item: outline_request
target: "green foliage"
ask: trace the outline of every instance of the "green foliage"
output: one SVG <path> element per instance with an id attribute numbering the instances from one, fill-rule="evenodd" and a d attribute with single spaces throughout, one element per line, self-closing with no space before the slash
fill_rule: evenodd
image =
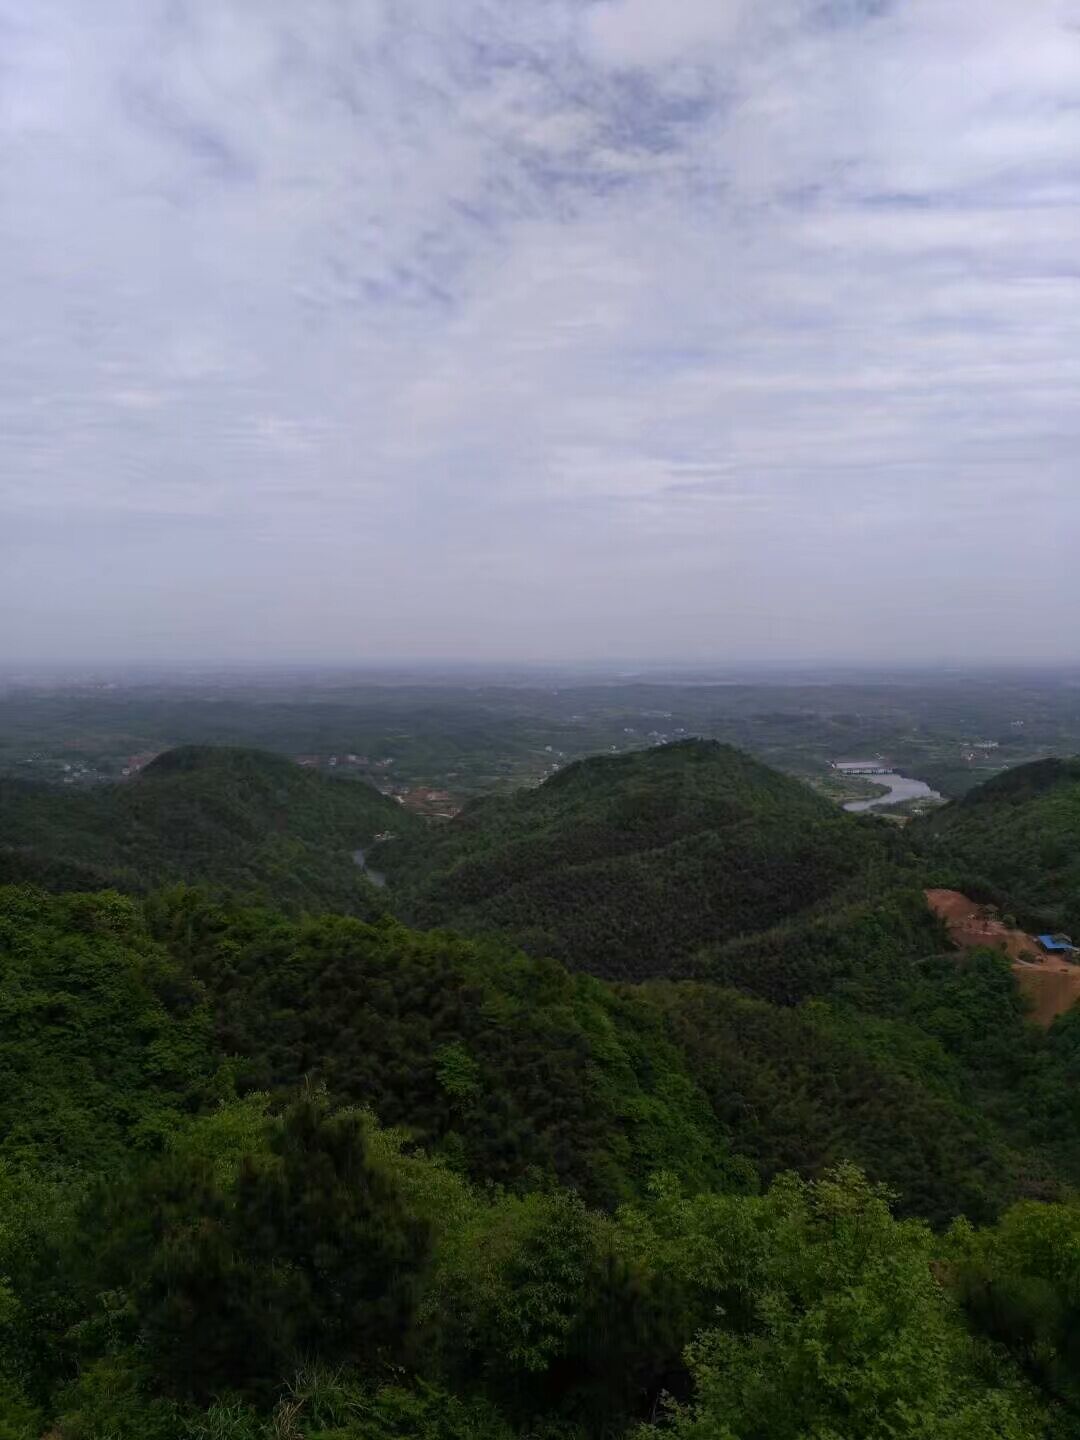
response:
<path id="1" fill-rule="evenodd" d="M 575 968 L 614 978 L 641 979 L 675 972 L 697 946 L 766 929 L 897 863 L 904 852 L 901 838 L 887 827 L 844 814 L 804 785 L 770 770 L 739 751 L 711 742 L 689 741 L 635 754 L 591 759 L 568 767 L 537 789 L 475 803 L 449 824 L 378 848 L 376 863 L 389 873 L 395 902 L 406 916 L 420 925 L 446 924 L 469 933 L 502 933 L 531 952 L 555 955 Z"/>
<path id="2" fill-rule="evenodd" d="M 667 1014 L 672 1035 L 736 1148 L 751 1157 L 765 1179 L 791 1168 L 811 1177 L 844 1159 L 853 1159 L 897 1190 L 905 1210 L 944 1224 L 959 1211 L 983 1220 L 992 1216 L 1011 1192 L 1005 1147 L 965 1094 L 933 1082 L 933 1074 L 898 1062 L 881 1028 L 851 1022 L 822 1005 L 783 1009 L 712 986 L 668 983 L 648 987 L 647 996 Z M 946 1057 L 938 1055 L 945 1076 L 950 1074 Z"/>
<path id="3" fill-rule="evenodd" d="M 454 1100 L 465 1102 L 476 1096 L 480 1089 L 480 1068 L 460 1042 L 451 1042 L 436 1052 L 435 1057 L 437 1063 L 436 1078 L 439 1085 Z"/>
<path id="4" fill-rule="evenodd" d="M 57 1427 L 58 1440 L 183 1440 L 184 1428 L 180 1411 L 172 1401 L 156 1396 L 148 1390 L 144 1368 L 121 1359 L 108 1357 L 95 1360 L 84 1367 L 76 1380 L 61 1393 L 59 1400 L 62 1417 Z"/>
<path id="5" fill-rule="evenodd" d="M 919 1223 L 894 1221 L 884 1197 L 851 1168 L 842 1168 L 812 1186 L 791 1178 L 778 1182 L 764 1199 L 740 1204 L 758 1209 L 753 1230 L 737 1224 L 721 1229 L 706 1208 L 710 1241 L 738 1249 L 719 1270 L 723 1283 L 735 1290 L 740 1305 L 737 1325 L 720 1324 L 703 1331 L 687 1352 L 696 1392 L 693 1404 L 675 1409 L 670 1430 L 684 1440 L 801 1440 L 805 1436 L 924 1440 L 1032 1440 L 1043 1432 L 1043 1418 L 1015 1375 L 991 1361 L 965 1333 L 933 1273 L 934 1245 L 930 1232 Z"/>
<path id="6" fill-rule="evenodd" d="M 931 1232 L 920 1223 L 893 1221 L 883 1195 L 848 1167 L 811 1184 L 782 1176 L 765 1196 L 689 1194 L 671 1178 L 657 1180 L 647 1201 L 604 1217 L 564 1192 L 510 1196 L 478 1191 L 361 1118 L 307 1095 L 275 1119 L 260 1101 L 243 1102 L 192 1124 L 164 1158 L 145 1159 L 133 1181 L 91 1191 L 64 1249 L 63 1272 L 77 1279 L 61 1327 L 80 1359 L 78 1376 L 46 1397 L 59 1440 L 506 1440 L 514 1433 L 579 1439 L 626 1433 L 636 1418 L 658 1414 L 665 1391 L 684 1395 L 663 1433 L 772 1438 L 803 1435 L 1035 1437 L 1044 1418 L 1012 1361 L 972 1340 L 939 1277 L 942 1268 Z M 971 1231 L 950 1241 L 950 1274 L 998 1252 Z M 1060 1242 L 1051 1235 L 1022 1249 L 1028 1269 L 1053 1263 Z M 14 1390 L 23 1412 L 36 1424 L 35 1407 Z"/>
<path id="7" fill-rule="evenodd" d="M 532 959 L 444 934 L 420 934 L 389 922 L 373 926 L 329 915 L 295 922 L 270 912 L 230 909 L 189 892 L 158 897 L 150 910 L 153 931 L 212 997 L 220 1052 L 240 1057 L 235 1072 L 241 1088 L 288 1092 L 310 1075 L 323 1082 L 334 1099 L 370 1106 L 386 1125 L 405 1125 L 419 1142 L 438 1147 L 475 1176 L 520 1189 L 559 1182 L 573 1186 L 593 1201 L 611 1205 L 639 1191 L 654 1167 L 674 1168 L 693 1184 L 746 1184 L 745 1169 L 733 1165 L 714 1116 L 650 1006 L 584 977 L 574 978 L 554 961 Z"/>
<path id="8" fill-rule="evenodd" d="M 1076 1203 L 1051 1205 L 1026 1202 L 1009 1210 L 994 1229 L 977 1232 L 965 1221 L 958 1222 L 950 1234 L 954 1287 L 979 1331 L 1009 1350 L 1026 1372 L 1032 1374 L 1061 1407 L 1073 1428 L 1062 1427 L 1062 1434 L 1080 1432 L 1080 1206 Z"/>
<path id="9" fill-rule="evenodd" d="M 241 1401 L 213 1403 L 203 1414 L 188 1421 L 183 1432 L 184 1440 L 273 1440 L 273 1422 L 253 1407 Z"/>
<path id="10" fill-rule="evenodd" d="M 491 1404 L 479 1397 L 462 1397 L 419 1377 L 375 1385 L 364 1385 L 344 1372 L 305 1366 L 290 1385 L 276 1412 L 279 1433 L 287 1427 L 310 1440 L 512 1440 L 512 1431 Z"/>
<path id="11" fill-rule="evenodd" d="M 1080 934 L 1080 757 L 1043 760 L 1006 771 L 915 825 L 911 831 L 941 880 L 985 900 L 1000 902 L 1016 914 L 1023 927 L 1039 931 L 1064 929 Z"/>
<path id="12" fill-rule="evenodd" d="M 54 897 L 26 888 L 0 888 L 0 1156 L 20 1163 L 101 1168 L 120 1159 L 128 1149 L 159 1147 L 209 1082 L 213 1067 L 210 1053 L 211 1023 L 199 986 L 187 980 L 145 930 L 137 905 L 114 892 Z"/>
<path id="13" fill-rule="evenodd" d="M 205 1155 L 185 1146 L 144 1169 L 135 1184 L 126 1183 L 92 1206 L 86 1222 L 101 1227 L 87 1280 L 93 1290 L 119 1290 L 127 1296 L 132 1340 L 149 1356 L 162 1386 L 173 1395 L 206 1401 L 228 1388 L 268 1397 L 304 1356 L 317 1353 L 329 1363 L 345 1361 L 370 1372 L 399 1353 L 411 1321 L 415 1284 L 428 1248 L 426 1226 L 405 1213 L 392 1178 L 367 1160 L 363 1118 L 351 1112 L 330 1114 L 324 1102 L 309 1096 L 294 1103 L 279 1120 L 266 1121 L 261 1145 L 241 1155 L 236 1166 L 222 1167 L 219 1154 Z"/>
<path id="14" fill-rule="evenodd" d="M 775 1003 L 789 1006 L 813 998 L 832 998 L 867 1012 L 888 1013 L 903 1007 L 913 963 L 948 949 L 947 933 L 928 907 L 920 886 L 899 884 L 896 874 L 884 876 L 883 888 L 872 896 L 832 905 L 821 912 L 795 918 L 742 939 L 701 949 L 696 958 L 694 974 L 717 983 L 733 986 Z"/>
<path id="15" fill-rule="evenodd" d="M 75 1214 L 83 1189 L 77 1182 L 57 1180 L 45 1170 L 0 1160 L 0 1393 L 10 1400 L 6 1410 L 0 1409 L 0 1416 L 27 1412 L 43 1402 L 67 1368 L 60 1338 L 74 1316 L 68 1292 L 69 1281 L 58 1261 L 60 1249 L 70 1241 L 75 1229 Z"/>
<path id="16" fill-rule="evenodd" d="M 586 1209 L 576 1197 L 559 1193 L 504 1198 L 492 1206 L 477 1207 L 466 1221 L 445 1236 L 427 1306 L 432 1342 L 446 1372 L 467 1385 L 481 1384 L 509 1411 L 523 1417 L 550 1407 L 585 1424 L 592 1434 L 632 1412 L 662 1358 L 678 1352 L 671 1316 L 664 1312 L 664 1282 L 621 1250 L 612 1221 Z"/>
<path id="17" fill-rule="evenodd" d="M 0 1440 L 36 1440 L 41 1432 L 43 1420 L 41 1412 L 14 1382 L 0 1378 Z"/>
<path id="18" fill-rule="evenodd" d="M 344 1423 L 310 1430 L 310 1440 L 511 1440 L 514 1433 L 493 1407 L 479 1399 L 462 1398 L 433 1385 L 420 1382 L 409 1388 L 399 1385 L 385 1385 L 369 1393 L 362 1393 L 351 1399 L 344 1415 Z"/>
<path id="19" fill-rule="evenodd" d="M 177 882 L 200 883 L 293 909 L 335 908 L 367 916 L 383 913 L 383 900 L 352 859 L 352 852 L 389 827 L 402 834 L 421 823 L 366 784 L 314 774 L 279 756 L 254 750 L 189 746 L 165 752 L 130 781 L 76 790 L 0 778 L 0 879 L 31 880 L 54 889 L 89 889 L 107 885 L 140 892 Z"/>
<path id="20" fill-rule="evenodd" d="M 402 838 L 395 877 L 410 905 L 505 933 L 489 940 L 413 931 L 386 916 L 295 915 L 337 892 L 333 870 L 306 872 L 357 841 L 351 788 L 253 755 L 176 752 L 119 792 L 68 829 L 60 867 L 120 859 L 133 886 L 202 873 L 258 895 L 280 888 L 287 909 L 261 908 L 177 885 L 137 900 L 112 890 L 54 895 L 25 885 L 0 890 L 0 1440 L 504 1440 L 676 1435 L 691 1440 L 991 1440 L 1077 1433 L 1080 1223 L 1063 1187 L 1080 1152 L 1080 1019 L 1068 1015 L 1044 1037 L 1027 1023 L 1006 963 L 993 954 L 950 955 L 923 902 L 907 841 L 888 827 L 835 813 L 802 788 L 723 748 L 696 744 L 571 768 L 537 792 L 474 809 L 421 844 Z M 697 979 L 618 985 L 512 949 L 506 934 L 554 946 L 580 969 L 644 975 L 692 969 Z M 262 841 L 279 820 L 298 867 Z M 20 863 L 50 867 L 24 835 Z M 1018 1194 L 1060 1201 L 1017 1205 L 990 1223 Z"/>
<path id="21" fill-rule="evenodd" d="M 831 1030 L 842 1032 L 849 1056 L 873 1067 L 897 1102 L 905 1091 L 911 1104 L 911 1123 L 881 1131 L 897 1155 L 911 1143 L 942 1145 L 936 1161 L 925 1172 L 923 1213 L 943 1220 L 951 1209 L 982 1215 L 1011 1194 L 1054 1194 L 1054 1175 L 1075 1184 L 1080 1178 L 1080 1047 L 1071 1042 L 1080 1032 L 1066 1016 L 1047 1036 L 1031 1024 L 1007 959 L 992 949 L 957 953 L 927 906 L 919 887 L 893 888 L 875 903 L 861 902 L 788 923 L 762 935 L 698 953 L 697 974 L 786 1006 L 821 997 L 828 1001 Z M 911 1190 L 910 1168 L 883 1169 L 870 1151 L 841 1137 L 841 1151 L 899 1188 L 907 1205 Z M 972 1192 L 945 1188 L 934 1205 L 929 1191 L 966 1166 L 965 1153 L 976 1157 L 985 1199 L 972 1208 Z M 930 1109 L 914 1092 L 921 1091 L 935 1097 Z M 1012 1173 L 1003 1185 L 1003 1164 Z"/>

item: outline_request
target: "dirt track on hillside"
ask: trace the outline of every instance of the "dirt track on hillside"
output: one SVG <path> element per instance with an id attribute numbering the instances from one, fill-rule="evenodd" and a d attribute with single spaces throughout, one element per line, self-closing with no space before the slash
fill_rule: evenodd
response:
<path id="1" fill-rule="evenodd" d="M 962 893 L 953 890 L 933 889 L 925 892 L 928 904 L 945 922 L 954 943 L 961 948 L 988 947 L 1003 951 L 1012 961 L 1012 969 L 1021 988 L 1032 1004 L 1032 1018 L 1040 1025 L 1047 1026 L 1080 999 L 1080 966 L 1060 958 L 1046 956 L 1040 949 L 1035 937 L 1023 931 L 1005 926 L 1001 921 L 987 918 L 978 904 Z"/>

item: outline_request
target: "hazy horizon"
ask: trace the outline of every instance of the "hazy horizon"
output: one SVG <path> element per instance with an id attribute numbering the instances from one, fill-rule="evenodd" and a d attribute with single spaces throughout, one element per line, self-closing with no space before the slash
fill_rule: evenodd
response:
<path id="1" fill-rule="evenodd" d="M 1042 680 L 1057 679 L 1071 686 L 1080 682 L 1080 661 L 1039 661 L 1012 659 L 970 662 L 953 657 L 905 662 L 822 657 L 734 661 L 708 659 L 639 658 L 634 661 L 597 658 L 573 660 L 554 658 L 527 660 L 511 657 L 476 660 L 461 657 L 367 660 L 331 658 L 132 660 L 102 658 L 6 660 L 0 655 L 0 682 L 31 676 L 111 683 L 137 682 L 239 681 L 243 684 L 296 679 L 367 684 L 437 681 L 458 685 L 479 679 L 497 686 L 500 682 L 568 680 L 624 681 L 677 685 L 759 685 L 778 684 L 834 686 L 915 682 L 1036 678 Z"/>
<path id="2" fill-rule="evenodd" d="M 267 4 L 198 0 L 0 1 L 0 666 L 596 666 L 888 668 L 1073 665 L 1080 659 L 1080 404 L 1080 12 L 1076 0 L 584 0 Z"/>

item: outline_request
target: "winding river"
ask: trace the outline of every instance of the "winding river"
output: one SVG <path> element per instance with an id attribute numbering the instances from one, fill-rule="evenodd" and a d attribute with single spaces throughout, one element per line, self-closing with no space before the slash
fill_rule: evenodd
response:
<path id="1" fill-rule="evenodd" d="M 876 774 L 869 778 L 876 784 L 888 787 L 889 794 L 869 799 L 852 801 L 845 804 L 843 808 L 850 812 L 867 812 L 899 804 L 906 801 L 918 799 L 942 799 L 941 795 L 924 782 L 891 772 L 884 774 Z"/>

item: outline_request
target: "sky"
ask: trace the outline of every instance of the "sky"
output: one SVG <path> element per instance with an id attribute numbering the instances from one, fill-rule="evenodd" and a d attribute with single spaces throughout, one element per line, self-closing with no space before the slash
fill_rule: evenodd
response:
<path id="1" fill-rule="evenodd" d="M 1035 660 L 1080 659 L 1080 0 L 267 0 L 0 0 L 0 660 L 281 660 Z"/>

